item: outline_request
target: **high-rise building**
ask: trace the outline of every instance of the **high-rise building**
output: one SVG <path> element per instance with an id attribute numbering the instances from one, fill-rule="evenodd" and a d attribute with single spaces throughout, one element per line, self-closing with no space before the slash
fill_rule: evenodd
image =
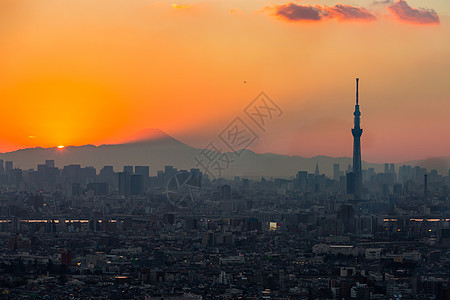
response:
<path id="1" fill-rule="evenodd" d="M 338 181 L 339 181 L 340 175 L 340 165 L 338 164 L 334 164 L 333 167 L 333 180 Z"/>
<path id="2" fill-rule="evenodd" d="M 100 171 L 99 176 L 99 180 L 102 182 L 106 182 L 109 186 L 113 187 L 117 186 L 117 180 L 116 176 L 114 172 L 113 166 L 104 166 Z"/>
<path id="3" fill-rule="evenodd" d="M 4 168 L 4 162 L 1 158 L 0 161 L 0 175 L 3 175 L 5 171 Z M 450 174 L 450 169 L 449 172 Z"/>
<path id="4" fill-rule="evenodd" d="M 63 167 L 62 174 L 64 176 L 72 183 L 83 183 L 81 182 L 80 173 L 81 165 L 75 164 L 70 164 L 72 165 L 65 166 Z"/>
<path id="5" fill-rule="evenodd" d="M 428 178 L 426 173 L 424 176 L 424 202 L 427 203 L 427 199 L 428 191 L 427 192 L 428 186 Z"/>
<path id="6" fill-rule="evenodd" d="M 140 175 L 136 174 L 135 175 L 131 175 L 130 180 L 130 194 L 133 195 L 144 195 L 145 190 L 144 189 L 144 183 L 143 176 L 139 174 Z"/>
<path id="7" fill-rule="evenodd" d="M 165 175 L 164 171 L 160 170 L 158 170 L 157 173 L 157 184 L 160 186 L 164 186 L 165 180 Z"/>
<path id="8" fill-rule="evenodd" d="M 307 181 L 308 175 L 307 171 L 300 171 L 297 173 L 296 182 L 297 182 L 296 187 L 297 188 L 302 191 L 305 192 L 307 189 L 307 185 L 308 179 Z"/>
<path id="9" fill-rule="evenodd" d="M 54 160 L 45 160 L 45 166 L 49 168 L 51 168 L 55 167 L 55 165 Z"/>
<path id="10" fill-rule="evenodd" d="M 142 175 L 144 179 L 148 179 L 149 175 L 149 166 L 135 166 L 135 172 L 133 172 L 137 175 Z"/>
<path id="11" fill-rule="evenodd" d="M 175 168 L 172 166 L 165 166 L 164 175 L 164 185 L 166 185 L 170 182 L 168 181 L 177 174 L 177 168 Z"/>
<path id="12" fill-rule="evenodd" d="M 127 172 L 119 172 L 118 175 L 118 184 L 119 194 L 123 196 L 129 196 L 130 194 L 130 178 L 131 174 Z"/>
<path id="13" fill-rule="evenodd" d="M 142 177 L 143 189 L 144 193 L 149 182 L 149 166 L 135 166 L 135 175 L 141 175 Z"/>
<path id="14" fill-rule="evenodd" d="M 360 126 L 360 118 L 361 114 L 359 108 L 359 92 L 358 88 L 359 82 L 359 78 L 356 78 L 356 101 L 354 115 L 354 127 L 352 130 L 352 134 L 354 139 L 353 146 L 353 168 L 355 188 L 354 191 L 354 200 L 361 200 L 362 182 L 362 176 L 361 153 L 361 140 L 360 140 L 363 130 Z"/>
<path id="15" fill-rule="evenodd" d="M 389 170 L 390 172 L 390 173 L 394 174 L 395 172 L 395 164 L 391 163 L 390 166 Z"/>
<path id="16" fill-rule="evenodd" d="M 231 187 L 228 185 L 222 185 L 220 189 L 220 199 L 223 200 L 230 200 L 231 198 Z"/>
<path id="17" fill-rule="evenodd" d="M 133 166 L 124 166 L 123 171 L 124 172 L 126 172 L 132 175 L 133 173 Z"/>
<path id="18" fill-rule="evenodd" d="M 242 186 L 243 190 L 248 191 L 250 187 L 250 184 L 249 179 L 245 178 L 242 181 Z"/>
<path id="19" fill-rule="evenodd" d="M 21 183 L 23 182 L 23 174 L 22 169 L 17 168 L 12 170 L 11 169 L 10 176 L 10 184 L 13 185 L 17 186 Z"/>
<path id="20" fill-rule="evenodd" d="M 197 168 L 191 168 L 190 171 L 192 175 L 191 180 L 189 180 L 190 184 L 194 185 L 195 186 L 200 188 L 202 185 L 202 172 Z"/>
<path id="21" fill-rule="evenodd" d="M 5 174 L 9 175 L 13 168 L 13 162 L 11 161 L 5 161 Z"/>
<path id="22" fill-rule="evenodd" d="M 80 176 L 82 185 L 93 182 L 97 182 L 96 177 L 96 175 L 97 173 L 95 168 L 91 166 L 87 166 L 80 169 Z"/>
<path id="23" fill-rule="evenodd" d="M 338 213 L 338 217 L 342 222 L 343 228 L 343 232 L 346 233 L 354 233 L 356 228 L 355 212 L 352 206 L 350 205 L 342 205 L 339 210 Z"/>
<path id="24" fill-rule="evenodd" d="M 89 191 L 93 191 L 95 195 L 107 195 L 108 193 L 108 184 L 105 182 L 93 182 L 87 184 L 87 190 Z"/>

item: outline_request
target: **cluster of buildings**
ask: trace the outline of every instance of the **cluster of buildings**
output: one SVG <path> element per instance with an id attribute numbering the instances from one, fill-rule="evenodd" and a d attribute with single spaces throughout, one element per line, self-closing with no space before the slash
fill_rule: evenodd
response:
<path id="1" fill-rule="evenodd" d="M 328 178 L 317 169 L 313 175 L 303 171 L 290 178 L 239 178 L 210 180 L 197 169 L 182 171 L 170 166 L 149 177 L 149 167 L 126 167 L 119 173 L 106 166 L 98 174 L 95 169 L 71 165 L 58 170 L 50 160 L 33 171 L 22 172 L 20 181 L 12 180 L 13 167 L 5 173 L 0 196 L 0 293 L 12 299 L 40 297 L 85 299 L 343 299 L 447 299 L 450 295 L 449 276 L 450 258 L 450 206 L 449 195 L 450 177 L 417 167 L 400 167 L 397 173 L 389 164 L 383 174 L 365 169 L 360 200 L 356 201 L 338 167 L 340 177 Z M 141 193 L 134 193 L 136 186 L 141 186 Z"/>
<path id="2" fill-rule="evenodd" d="M 353 165 L 348 168 L 335 164 L 332 178 L 320 173 L 318 165 L 313 175 L 301 170 L 290 178 L 220 178 L 212 181 L 198 169 L 181 170 L 169 165 L 152 177 L 148 166 L 125 166 L 119 173 L 107 165 L 98 172 L 94 168 L 71 164 L 60 169 L 50 160 L 32 170 L 13 169 L 13 162 L 0 162 L 0 294 L 5 299 L 284 299 L 450 299 L 450 175 L 418 167 L 385 165 L 384 173 L 362 168 L 360 114 L 357 95 L 352 133 L 354 137 Z"/>

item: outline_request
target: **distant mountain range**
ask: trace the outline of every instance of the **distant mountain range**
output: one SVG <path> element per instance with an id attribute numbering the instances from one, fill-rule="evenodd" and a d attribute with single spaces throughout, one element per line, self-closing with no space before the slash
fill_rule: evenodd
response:
<path id="1" fill-rule="evenodd" d="M 179 169 L 188 169 L 196 167 L 194 157 L 198 156 L 201 150 L 194 148 L 179 141 L 157 129 L 148 129 L 135 137 L 129 142 L 118 144 L 94 146 L 95 145 L 71 146 L 62 149 L 54 148 L 29 148 L 0 154 L 0 159 L 14 161 L 14 167 L 25 169 L 36 168 L 37 164 L 42 164 L 47 160 L 52 159 L 59 168 L 71 164 L 79 164 L 83 166 L 94 166 L 98 171 L 105 165 L 113 166 L 116 171 L 121 171 L 124 165 L 149 165 L 151 174 L 156 174 L 156 170 L 163 170 L 165 165 L 172 165 Z M 258 154 L 245 149 L 238 158 L 234 153 L 228 153 L 233 161 L 224 176 L 246 176 L 287 177 L 294 176 L 298 171 L 303 170 L 313 173 L 318 162 L 320 172 L 332 176 L 333 164 L 339 163 L 342 170 L 346 170 L 348 166 L 352 164 L 352 160 L 349 156 L 336 158 L 324 156 L 319 156 L 308 158 L 267 153 L 263 154 Z M 447 176 L 450 166 L 450 157 L 440 157 L 396 164 L 397 167 L 404 164 L 424 167 L 429 170 L 434 169 Z M 380 164 L 363 162 L 363 168 L 374 167 L 376 172 L 384 171 L 384 165 Z"/>

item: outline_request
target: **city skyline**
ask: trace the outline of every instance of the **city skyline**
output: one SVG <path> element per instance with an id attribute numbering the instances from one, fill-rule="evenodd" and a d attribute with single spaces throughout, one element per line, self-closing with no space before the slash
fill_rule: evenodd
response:
<path id="1" fill-rule="evenodd" d="M 132 0 L 0 0 L 0 293 L 4 299 L 125 299 L 150 300 L 269 299 L 450 299 L 450 139 L 446 138 L 450 130 L 450 2 L 439 0 L 259 0 L 249 1 L 227 0 Z"/>
<path id="2" fill-rule="evenodd" d="M 307 157 L 322 155 L 337 157 L 352 155 L 351 137 L 347 134 L 352 122 L 348 118 L 353 97 L 351 79 L 358 76 L 365 79 L 362 86 L 365 111 L 362 121 L 365 128 L 364 160 L 372 162 L 397 162 L 447 156 L 450 151 L 450 141 L 444 138 L 449 129 L 448 74 L 449 26 L 450 5 L 441 1 L 402 1 L 384 2 L 362 1 L 356 5 L 344 1 L 341 6 L 331 1 L 311 1 L 300 4 L 257 2 L 243 4 L 235 1 L 208 3 L 194 1 L 187 3 L 137 1 L 125 4 L 119 1 L 97 2 L 47 1 L 35 4 L 18 1 L 6 1 L 1 3 L 5 25 L 0 37 L 6 42 L 1 51 L 0 97 L 3 104 L 3 128 L 0 134 L 0 153 L 22 148 L 111 144 L 119 143 L 147 128 L 158 128 L 185 143 L 201 149 L 224 128 L 259 92 L 264 91 L 283 109 L 284 114 L 248 148 L 258 153 L 274 153 Z M 302 15 L 305 11 L 313 14 L 312 20 Z"/>

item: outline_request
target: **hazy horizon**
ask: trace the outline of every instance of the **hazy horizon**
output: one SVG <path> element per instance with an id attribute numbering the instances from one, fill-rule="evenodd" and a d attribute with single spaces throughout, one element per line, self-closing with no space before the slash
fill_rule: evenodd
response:
<path id="1" fill-rule="evenodd" d="M 181 141 L 159 129 L 153 128 L 147 128 L 123 140 L 116 143 L 104 144 L 90 144 L 75 146 L 69 145 L 62 148 L 57 147 L 39 147 L 41 146 L 19 149 L 0 153 L 0 155 L 6 155 L 17 152 L 35 149 L 50 150 L 55 150 L 56 158 L 60 158 L 64 157 L 64 152 L 76 148 L 88 146 L 96 147 L 126 145 L 131 145 L 136 144 L 137 146 L 142 145 L 143 148 L 146 144 L 151 145 L 159 139 L 166 140 L 172 140 L 178 142 L 195 150 L 207 149 L 204 147 L 195 147 Z M 446 159 L 450 161 L 450 156 L 441 156 L 439 157 L 433 157 L 421 158 L 405 161 L 372 161 L 368 160 L 363 157 L 362 161 L 366 164 L 377 164 L 379 167 L 386 163 L 393 163 L 399 166 L 405 164 L 417 164 L 430 163 L 436 165 L 436 160 L 442 159 Z M 351 159 L 352 155 L 336 156 L 332 156 L 319 154 L 310 156 L 306 156 L 267 152 L 258 152 L 251 149 L 246 149 L 256 154 L 261 155 L 266 155 L 285 156 L 293 158 L 297 157 L 306 159 L 323 158 L 328 158 L 336 160 L 343 159 Z M 439 172 L 446 174 L 445 164 L 446 166 L 450 163 L 444 160 Z M 230 153 L 234 153 L 229 150 L 222 152 Z M 423 165 L 429 169 L 433 168 L 425 165 Z M 111 160 L 110 164 L 114 164 L 113 160 Z M 166 162 L 162 161 L 160 163 L 164 164 Z M 16 162 L 20 164 L 20 160 Z M 80 163 L 75 161 L 72 163 Z M 127 166 L 127 163 L 122 164 Z M 61 168 L 63 165 L 59 165 Z M 239 165 L 239 160 L 237 162 Z"/>

